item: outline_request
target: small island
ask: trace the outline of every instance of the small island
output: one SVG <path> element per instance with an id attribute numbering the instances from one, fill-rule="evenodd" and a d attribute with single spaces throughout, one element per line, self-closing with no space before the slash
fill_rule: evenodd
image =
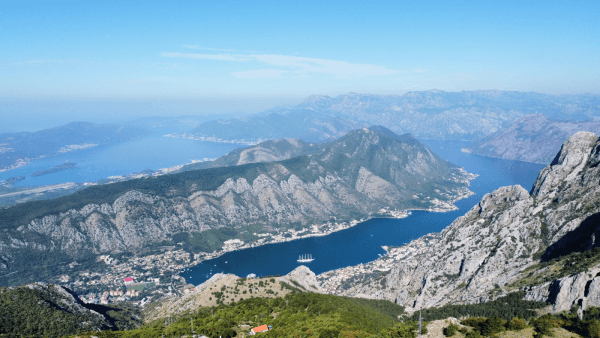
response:
<path id="1" fill-rule="evenodd" d="M 76 167 L 76 163 L 70 162 L 65 162 L 64 164 L 58 165 L 51 168 L 45 170 L 37 171 L 31 174 L 30 177 L 36 177 L 54 173 L 57 172 L 74 168 Z"/>

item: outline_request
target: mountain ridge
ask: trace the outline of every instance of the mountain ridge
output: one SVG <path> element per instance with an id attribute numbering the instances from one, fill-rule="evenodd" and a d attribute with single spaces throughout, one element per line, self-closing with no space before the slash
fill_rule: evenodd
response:
<path id="1" fill-rule="evenodd" d="M 323 96 L 310 96 L 295 107 L 283 107 L 269 110 L 267 114 L 258 114 L 239 119 L 218 120 L 201 124 L 193 130 L 181 136 L 185 137 L 254 143 L 266 140 L 288 137 L 300 138 L 308 142 L 321 142 L 341 135 L 364 124 L 369 125 L 384 125 L 397 134 L 409 133 L 420 139 L 475 140 L 495 132 L 507 126 L 518 118 L 530 114 L 542 113 L 551 118 L 575 120 L 596 120 L 600 97 L 596 95 L 565 95 L 557 96 L 544 94 L 502 91 L 476 91 L 448 92 L 433 90 L 420 92 L 410 92 L 403 95 L 375 95 L 351 93 L 335 97 Z"/>
<path id="2" fill-rule="evenodd" d="M 452 201 L 469 195 L 468 182 L 475 177 L 440 158 L 412 137 L 390 137 L 382 133 L 380 128 L 375 131 L 365 128 L 350 133 L 335 141 L 323 144 L 314 153 L 277 162 L 247 164 L 236 166 L 206 169 L 90 187 L 72 195 L 53 200 L 26 203 L 0 210 L 1 227 L 0 240 L 1 257 L 0 276 L 15 276 L 9 274 L 17 268 L 32 267 L 39 262 L 24 261 L 22 256 L 42 252 L 54 262 L 61 254 L 74 260 L 99 254 L 127 251 L 143 251 L 148 245 L 170 239 L 177 233 L 187 233 L 202 239 L 202 232 L 226 230 L 229 238 L 238 238 L 249 227 L 257 227 L 274 234 L 283 229 L 292 228 L 306 228 L 310 225 L 350 221 L 376 215 L 385 215 L 396 210 L 419 209 L 453 209 Z M 243 237 L 245 241 L 257 239 L 248 234 Z"/>
<path id="3" fill-rule="evenodd" d="M 518 119 L 511 125 L 479 140 L 470 145 L 465 151 L 477 155 L 529 162 L 547 164 L 551 162 L 555 155 L 559 151 L 562 144 L 571 135 L 578 131 L 587 131 L 600 134 L 600 121 L 592 121 L 584 122 L 555 120 L 541 114 L 528 115 Z"/>
<path id="4" fill-rule="evenodd" d="M 479 203 L 440 233 L 428 235 L 399 248 L 394 248 L 387 256 L 369 264 L 377 267 L 378 261 L 386 260 L 392 264 L 392 269 L 365 283 L 352 283 L 344 289 L 338 288 L 332 291 L 341 295 L 391 300 L 407 307 L 408 311 L 447 304 L 479 303 L 519 290 L 526 292 L 526 299 L 551 302 L 554 312 L 569 310 L 573 305 L 600 306 L 600 278 L 595 277 L 600 269 L 600 249 L 589 250 L 598 246 L 595 236 L 600 235 L 600 209 L 598 205 L 600 170 L 597 165 L 600 161 L 600 141 L 595 134 L 588 132 L 577 132 L 566 141 L 552 163 L 542 170 L 530 192 L 518 185 L 500 188 L 484 196 Z M 334 271 L 319 275 L 322 284 L 335 275 Z"/>

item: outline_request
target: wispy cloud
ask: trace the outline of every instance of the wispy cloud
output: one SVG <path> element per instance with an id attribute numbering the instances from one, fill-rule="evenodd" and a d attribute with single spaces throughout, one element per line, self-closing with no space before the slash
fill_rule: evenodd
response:
<path id="1" fill-rule="evenodd" d="M 181 47 L 185 48 L 199 50 L 221 51 L 224 52 L 236 52 L 236 50 L 232 49 L 224 49 L 214 48 L 204 47 L 197 45 L 184 45 Z"/>
<path id="2" fill-rule="evenodd" d="M 260 78 L 281 78 L 282 74 L 289 73 L 289 71 L 278 69 L 262 69 L 260 70 L 252 70 L 237 72 L 232 73 L 233 76 L 237 78 L 253 79 Z"/>
<path id="3" fill-rule="evenodd" d="M 327 74 L 342 78 L 352 78 L 366 76 L 384 76 L 398 73 L 399 71 L 380 66 L 365 64 L 358 64 L 342 61 L 282 55 L 262 54 L 206 54 L 184 53 L 175 53 L 165 52 L 161 55 L 167 57 L 198 59 L 228 61 L 237 62 L 248 62 L 253 61 L 285 69 L 280 69 L 279 76 L 285 73 L 293 73 L 302 75 L 313 74 Z M 257 70 L 254 74 L 264 74 L 264 70 Z M 238 75 L 245 72 L 237 72 Z"/>
<path id="4" fill-rule="evenodd" d="M 434 70 L 423 68 L 415 68 L 411 71 L 414 73 L 420 74 L 421 73 L 426 73 L 431 72 Z"/>
<path id="5" fill-rule="evenodd" d="M 241 56 L 237 55 L 229 54 L 201 54 L 179 53 L 174 53 L 164 52 L 161 56 L 176 58 L 204 59 L 210 60 L 231 61 L 238 61 L 236 62 L 245 61 L 251 61 L 251 58 L 245 58 Z"/>

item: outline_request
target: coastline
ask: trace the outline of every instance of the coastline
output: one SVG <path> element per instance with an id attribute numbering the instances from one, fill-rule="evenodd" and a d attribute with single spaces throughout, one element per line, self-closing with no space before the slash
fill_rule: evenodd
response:
<path id="1" fill-rule="evenodd" d="M 9 171 L 15 169 L 25 166 L 34 160 L 43 158 L 46 156 L 44 155 L 40 155 L 40 156 L 32 158 L 28 158 L 28 157 L 21 159 L 17 159 L 17 160 L 14 164 L 7 167 L 1 168 L 0 169 L 0 173 Z"/>
<path id="2" fill-rule="evenodd" d="M 192 134 L 184 133 L 175 133 L 171 134 L 167 134 L 163 136 L 166 137 L 177 138 L 192 139 L 190 140 L 204 141 L 218 143 L 240 144 L 247 145 L 256 145 L 262 142 L 267 141 L 267 139 L 262 139 L 251 141 L 243 140 L 245 139 L 239 140 L 226 140 L 215 137 L 209 136 L 197 136 Z"/>
<path id="3" fill-rule="evenodd" d="M 454 211 L 458 209 L 453 203 L 476 194 L 465 187 L 465 191 L 450 201 L 445 202 L 437 200 L 439 203 L 429 208 L 423 209 L 411 209 L 396 211 L 388 211 L 388 214 L 379 214 L 364 218 L 351 220 L 338 223 L 327 222 L 320 225 L 313 225 L 307 228 L 302 231 L 296 232 L 292 229 L 296 234 L 302 234 L 291 237 L 278 237 L 270 241 L 265 240 L 261 242 L 258 241 L 220 250 L 202 254 L 194 254 L 194 259 L 188 264 L 184 268 L 192 268 L 206 261 L 220 257 L 230 252 L 239 251 L 271 244 L 284 243 L 312 237 L 320 237 L 329 235 L 336 232 L 349 229 L 361 223 L 374 219 L 401 219 L 409 217 L 413 211 L 439 212 L 442 213 Z M 319 230 L 326 227 L 330 227 L 326 230 L 318 233 L 315 229 Z M 348 267 L 338 269 L 325 272 L 317 276 L 330 272 L 350 267 Z M 177 273 L 176 275 L 188 282 L 186 279 Z M 263 235 L 272 236 L 268 233 L 266 234 L 256 234 L 259 235 Z M 474 180 L 477 175 L 471 174 Z M 302 233 L 312 231 L 306 235 Z M 376 260 L 366 263 L 367 264 L 375 262 Z M 420 238 L 412 240 L 414 241 Z"/>

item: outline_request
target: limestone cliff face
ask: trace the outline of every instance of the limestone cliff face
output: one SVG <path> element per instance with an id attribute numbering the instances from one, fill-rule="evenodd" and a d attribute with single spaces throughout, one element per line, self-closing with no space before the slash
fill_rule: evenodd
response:
<path id="1" fill-rule="evenodd" d="M 600 266 L 597 265 L 588 270 L 571 276 L 562 278 L 529 288 L 525 298 L 526 300 L 547 301 L 551 303 L 555 312 L 568 311 L 574 305 L 580 305 L 580 311 L 588 307 L 600 307 Z"/>
<path id="2" fill-rule="evenodd" d="M 341 294 L 389 299 L 414 310 L 451 303 L 475 303 L 488 300 L 519 289 L 525 290 L 529 299 L 553 302 L 556 311 L 567 309 L 577 303 L 598 304 L 600 284 L 596 277 L 600 267 L 596 264 L 588 271 L 569 276 L 552 275 L 547 271 L 557 267 L 559 272 L 568 268 L 572 264 L 551 265 L 553 258 L 567 257 L 571 254 L 588 250 L 598 246 L 595 239 L 600 231 L 599 217 L 600 213 L 600 170 L 597 166 L 599 162 L 600 142 L 595 134 L 587 132 L 578 132 L 567 140 L 553 163 L 541 171 L 531 193 L 519 186 L 502 187 L 484 196 L 481 201 L 463 216 L 459 217 L 439 235 L 430 237 L 425 247 L 422 241 L 414 241 L 407 245 L 406 255 L 395 258 L 397 262 L 385 277 L 385 284 L 376 279 L 367 285 L 354 285 Z M 548 282 L 543 279 L 534 280 L 534 276 L 547 276 Z"/>
<path id="3" fill-rule="evenodd" d="M 12 218 L 0 216 L 1 228 L 6 230 L 0 234 L 0 275 L 8 273 L 24 255 L 42 251 L 65 253 L 75 260 L 82 255 L 127 251 L 137 252 L 152 243 L 168 239 L 179 233 L 201 233 L 209 229 L 230 228 L 239 233 L 248 225 L 261 225 L 267 230 L 290 226 L 321 224 L 333 219 L 346 220 L 369 217 L 393 209 L 453 208 L 452 201 L 469 194 L 468 183 L 473 177 L 454 165 L 444 161 L 409 135 L 398 136 L 381 127 L 354 131 L 336 141 L 322 144 L 313 154 L 284 161 L 180 173 L 175 175 L 123 183 L 114 187 L 107 186 L 62 199 L 60 205 L 76 205 L 78 197 L 82 195 L 92 201 L 96 200 L 95 190 L 100 196 L 125 186 L 123 193 L 113 201 L 87 204 L 61 212 L 50 212 L 43 216 L 34 218 L 23 224 L 6 224 L 6 219 L 26 219 L 12 208 L 3 211 Z M 16 207 L 25 212 L 36 212 L 35 208 Z M 137 186 L 137 189 L 125 190 L 130 186 Z"/>

